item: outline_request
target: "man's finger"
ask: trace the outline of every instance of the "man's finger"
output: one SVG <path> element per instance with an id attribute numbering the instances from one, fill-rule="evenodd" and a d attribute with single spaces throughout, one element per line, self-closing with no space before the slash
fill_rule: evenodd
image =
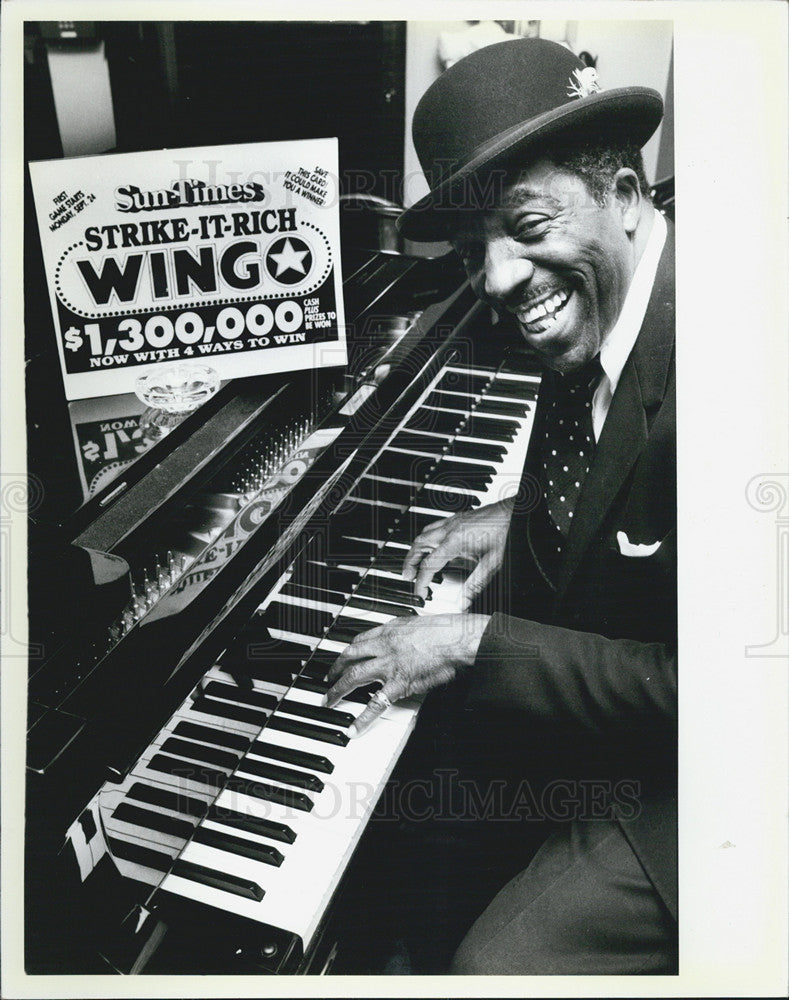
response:
<path id="1" fill-rule="evenodd" d="M 351 665 L 333 684 L 325 696 L 324 703 L 327 707 L 331 707 L 355 690 L 377 681 L 386 681 L 389 674 L 389 663 L 388 659 L 371 658 Z"/>
<path id="2" fill-rule="evenodd" d="M 354 737 L 360 735 L 395 702 L 401 697 L 392 693 L 392 689 L 385 685 L 371 697 L 366 708 L 349 728 L 350 735 Z"/>
<path id="3" fill-rule="evenodd" d="M 486 553 L 480 560 L 475 568 L 465 581 L 462 590 L 462 601 L 466 607 L 484 588 L 490 580 L 496 568 L 496 556 L 491 553 Z"/>
<path id="4" fill-rule="evenodd" d="M 444 529 L 445 519 L 430 523 L 413 541 L 409 550 L 404 559 L 402 573 L 403 578 L 407 580 L 411 579 L 416 575 L 417 565 L 425 555 L 431 552 L 443 541 L 445 533 Z"/>
<path id="5" fill-rule="evenodd" d="M 426 598 L 429 586 L 436 574 L 440 572 L 451 558 L 444 545 L 440 545 L 421 561 L 414 582 L 414 591 L 417 596 Z"/>

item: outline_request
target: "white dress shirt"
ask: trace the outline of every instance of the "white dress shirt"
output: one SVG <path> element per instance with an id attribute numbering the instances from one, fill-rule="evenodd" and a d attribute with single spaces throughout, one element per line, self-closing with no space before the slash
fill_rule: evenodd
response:
<path id="1" fill-rule="evenodd" d="M 623 369 L 638 336 L 645 314 L 654 283 L 658 265 L 667 234 L 666 222 L 660 212 L 654 211 L 651 229 L 644 250 L 636 268 L 618 319 L 603 341 L 600 352 L 600 359 L 603 375 L 592 399 L 592 419 L 595 438 L 598 441 Z"/>

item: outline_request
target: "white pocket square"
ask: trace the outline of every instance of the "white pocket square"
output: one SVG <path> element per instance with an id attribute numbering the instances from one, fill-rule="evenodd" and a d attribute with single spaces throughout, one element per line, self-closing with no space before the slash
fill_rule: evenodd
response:
<path id="1" fill-rule="evenodd" d="M 643 544 L 630 542 L 625 532 L 620 530 L 616 535 L 620 553 L 621 555 L 631 557 L 647 557 L 652 555 L 657 551 L 660 546 L 661 542 L 657 541 L 653 543 Z"/>

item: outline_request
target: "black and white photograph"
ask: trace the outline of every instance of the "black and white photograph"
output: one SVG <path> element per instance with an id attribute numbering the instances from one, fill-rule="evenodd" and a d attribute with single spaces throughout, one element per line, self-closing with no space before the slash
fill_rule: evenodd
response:
<path id="1" fill-rule="evenodd" d="M 501 984 L 521 995 L 716 995 L 724 981 L 739 995 L 781 995 L 785 981 L 785 769 L 787 468 L 782 417 L 786 245 L 736 257 L 736 226 L 769 216 L 769 167 L 708 163 L 682 102 L 738 88 L 765 98 L 736 111 L 760 137 L 772 115 L 766 96 L 787 70 L 757 59 L 778 4 L 720 4 L 754 16 L 754 35 L 725 35 L 719 66 L 695 65 L 703 34 L 677 4 L 519 4 L 485 5 L 431 5 L 412 19 L 382 5 L 379 17 L 238 14 L 101 5 L 99 19 L 45 20 L 56 5 L 17 3 L 12 50 L 22 83 L 3 130 L 20 140 L 14 215 L 4 212 L 3 256 L 16 233 L 18 326 L 3 325 L 5 397 L 15 394 L 22 464 L 3 467 L 4 623 L 4 750 L 19 735 L 13 792 L 4 755 L 4 831 L 14 815 L 15 901 L 3 913 L 21 996 L 115 996 L 131 975 L 136 995 L 275 995 L 286 981 L 333 995 L 364 995 L 367 983 L 419 995 L 473 995 Z M 721 897 L 748 917 L 729 969 L 710 960 L 728 932 Z M 786 163 L 786 94 L 775 105 L 776 164 Z M 732 246 L 709 238 L 732 223 Z M 774 208 L 785 202 L 785 176 L 777 178 Z M 763 328 L 750 348 L 742 324 Z"/>

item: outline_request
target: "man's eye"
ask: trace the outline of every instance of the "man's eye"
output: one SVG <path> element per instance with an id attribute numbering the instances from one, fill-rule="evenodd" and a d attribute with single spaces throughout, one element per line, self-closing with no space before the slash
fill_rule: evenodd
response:
<path id="1" fill-rule="evenodd" d="M 515 229 L 516 238 L 525 239 L 536 238 L 542 236 L 546 229 L 549 221 L 547 217 L 543 216 L 526 216 L 518 219 Z"/>

